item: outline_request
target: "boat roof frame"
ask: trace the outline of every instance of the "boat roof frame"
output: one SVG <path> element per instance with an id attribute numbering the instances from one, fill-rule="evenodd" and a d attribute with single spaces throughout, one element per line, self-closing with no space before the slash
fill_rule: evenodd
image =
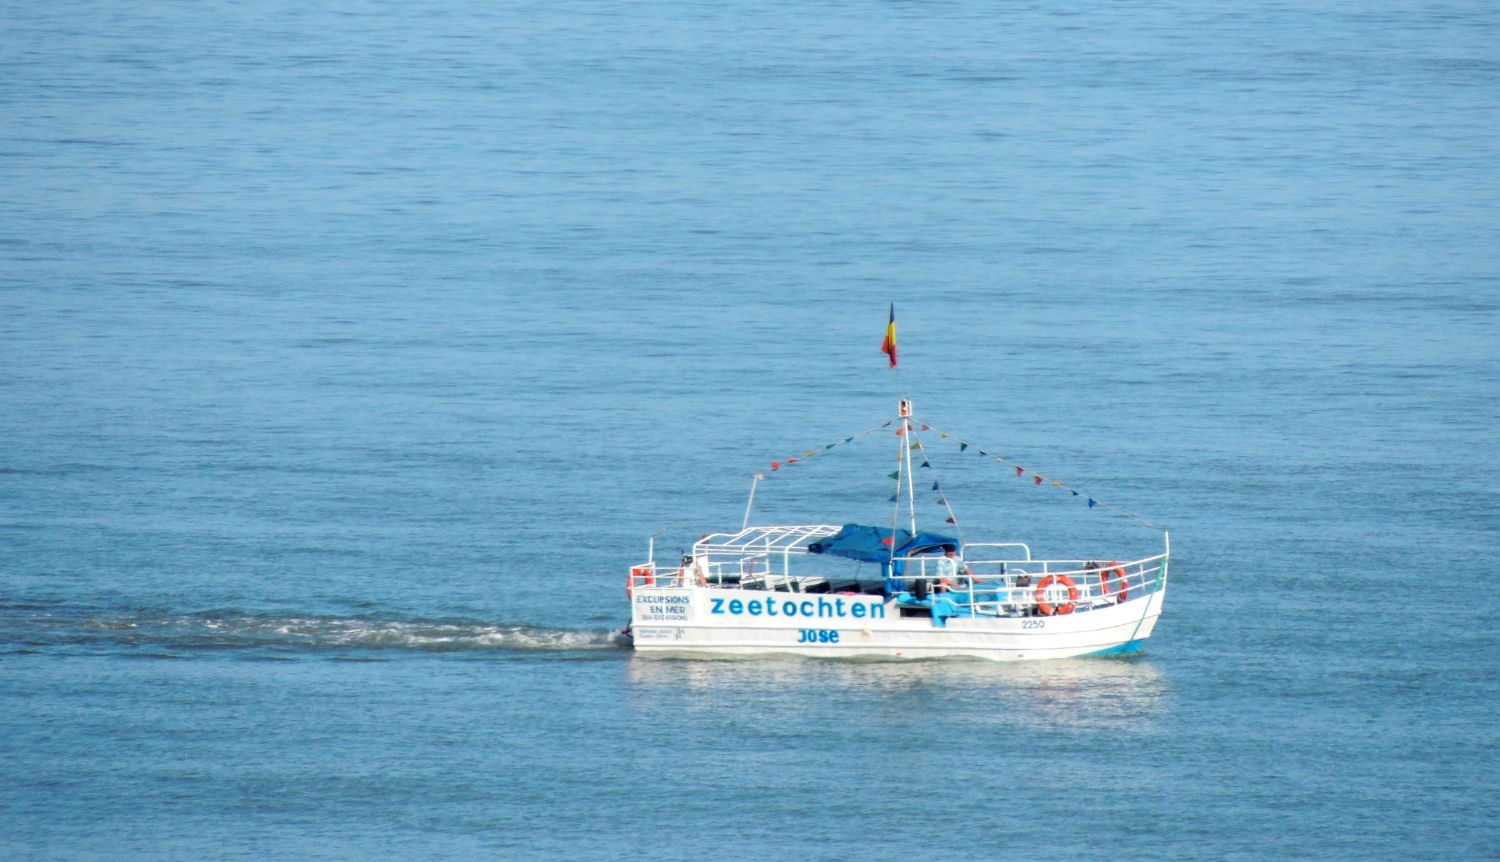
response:
<path id="1" fill-rule="evenodd" d="M 835 535 L 843 527 L 836 525 L 764 525 L 747 527 L 735 533 L 716 533 L 705 536 L 693 545 L 694 555 L 705 554 L 735 555 L 809 553 L 808 547 L 813 541 Z"/>

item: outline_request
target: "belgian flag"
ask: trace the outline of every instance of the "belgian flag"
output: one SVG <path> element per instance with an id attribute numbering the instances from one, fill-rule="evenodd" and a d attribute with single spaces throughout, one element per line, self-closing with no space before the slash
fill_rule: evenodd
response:
<path id="1" fill-rule="evenodd" d="M 889 367 L 896 367 L 897 363 L 896 326 L 894 319 L 894 307 L 893 302 L 890 307 L 890 313 L 888 325 L 882 345 L 881 351 L 889 356 Z"/>

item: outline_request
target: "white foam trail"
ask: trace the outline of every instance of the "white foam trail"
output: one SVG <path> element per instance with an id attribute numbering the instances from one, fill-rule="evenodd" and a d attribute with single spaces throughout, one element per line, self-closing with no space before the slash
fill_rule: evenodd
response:
<path id="1" fill-rule="evenodd" d="M 92 619 L 84 627 L 94 633 L 88 640 L 121 640 L 135 645 L 148 644 L 191 649 L 285 647 L 308 649 L 402 649 L 440 652 L 480 650 L 535 652 L 572 652 L 618 648 L 614 632 L 573 630 L 519 625 L 499 625 L 325 617 L 202 616 L 155 619 Z"/>

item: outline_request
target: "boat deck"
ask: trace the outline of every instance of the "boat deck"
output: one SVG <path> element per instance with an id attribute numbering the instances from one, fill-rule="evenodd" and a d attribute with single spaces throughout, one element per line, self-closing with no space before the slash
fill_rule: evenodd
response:
<path id="1" fill-rule="evenodd" d="M 851 573 L 849 561 L 818 556 L 809 546 L 838 532 L 839 526 L 815 525 L 783 527 L 750 527 L 738 533 L 704 536 L 681 566 L 666 569 L 651 561 L 631 568 L 629 589 L 675 588 L 726 589 L 815 595 L 880 596 L 894 603 L 901 617 L 933 617 L 936 625 L 953 618 L 1053 616 L 1087 612 L 1145 598 L 1165 586 L 1167 553 L 1124 562 L 1111 560 L 1037 560 L 1025 543 L 967 543 L 958 572 L 951 571 L 940 554 L 926 553 L 891 558 L 879 564 L 859 563 Z"/>

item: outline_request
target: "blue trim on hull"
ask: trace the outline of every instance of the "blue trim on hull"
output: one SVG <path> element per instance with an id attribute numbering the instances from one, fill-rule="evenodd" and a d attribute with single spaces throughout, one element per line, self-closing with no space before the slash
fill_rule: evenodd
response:
<path id="1" fill-rule="evenodd" d="M 1145 639 L 1141 639 L 1129 641 L 1123 644 L 1086 654 L 1091 656 L 1106 655 L 1116 655 L 1133 654 L 1139 652 L 1143 646 Z"/>

